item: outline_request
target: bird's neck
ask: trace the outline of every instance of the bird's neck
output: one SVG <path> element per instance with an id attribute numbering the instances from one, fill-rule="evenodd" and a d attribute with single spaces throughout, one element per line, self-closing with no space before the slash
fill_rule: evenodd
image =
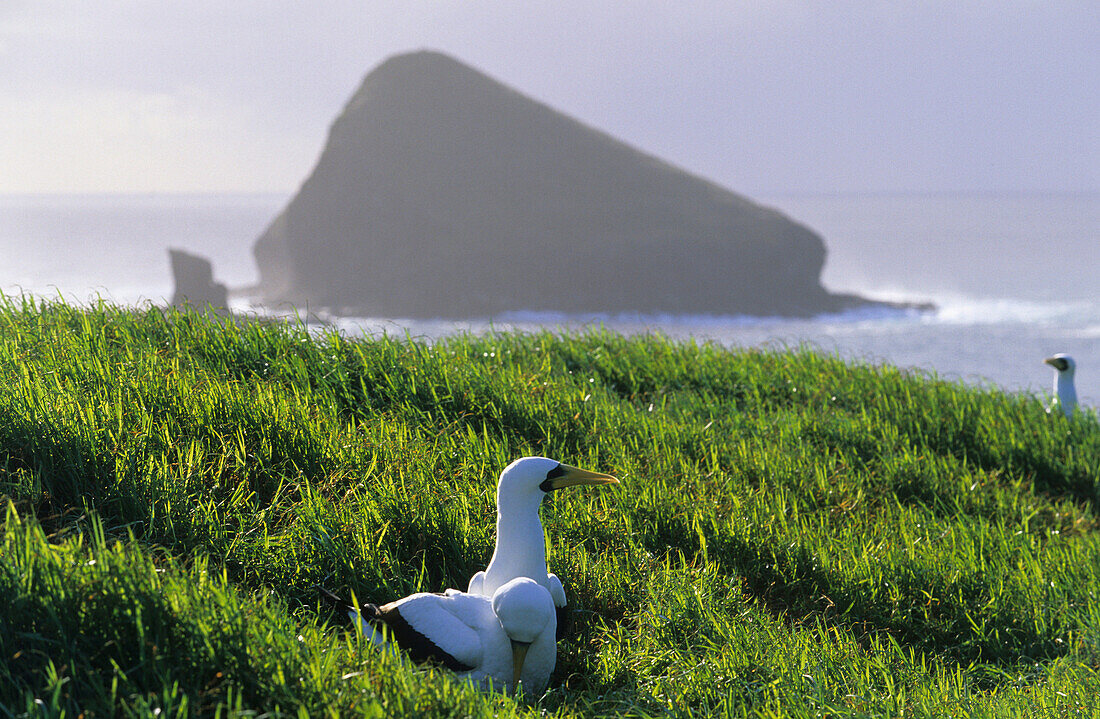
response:
<path id="1" fill-rule="evenodd" d="M 1060 373 L 1056 376 L 1055 387 L 1055 392 L 1059 403 L 1067 414 L 1071 413 L 1077 402 L 1077 398 L 1072 375 Z"/>
<path id="2" fill-rule="evenodd" d="M 496 547 L 486 571 L 487 585 L 485 589 L 488 596 L 498 588 L 516 577 L 527 576 L 542 584 L 547 582 L 545 539 L 538 513 L 538 505 L 531 508 L 525 508 L 520 512 L 511 507 L 509 512 L 498 509 Z"/>

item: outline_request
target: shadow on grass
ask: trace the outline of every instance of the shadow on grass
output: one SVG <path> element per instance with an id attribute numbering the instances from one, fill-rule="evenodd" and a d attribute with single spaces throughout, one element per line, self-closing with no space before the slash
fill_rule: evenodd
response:
<path id="1" fill-rule="evenodd" d="M 78 526 L 89 509 L 101 517 L 110 535 L 130 536 L 179 547 L 199 526 L 198 503 L 227 508 L 241 497 L 242 481 L 253 506 L 267 507 L 284 484 L 284 475 L 302 477 L 302 466 L 319 476 L 325 463 L 310 451 L 294 444 L 299 440 L 292 431 L 276 432 L 271 444 L 276 454 L 257 464 L 265 469 L 245 472 L 229 463 L 222 469 L 222 477 L 207 473 L 207 468 L 198 468 L 196 474 L 178 477 L 163 476 L 172 460 L 164 446 L 113 448 L 95 438 L 99 428 L 71 427 L 55 420 L 33 421 L 15 412 L 8 412 L 0 422 L 0 466 L 9 480 L 6 493 L 37 517 L 48 535 Z M 159 461 L 165 467 L 150 468 Z M 244 427 L 250 434 L 256 427 Z"/>

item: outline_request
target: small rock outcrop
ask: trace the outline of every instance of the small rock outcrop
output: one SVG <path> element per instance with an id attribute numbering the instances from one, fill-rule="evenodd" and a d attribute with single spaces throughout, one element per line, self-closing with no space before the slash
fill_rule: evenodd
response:
<path id="1" fill-rule="evenodd" d="M 828 293 L 819 282 L 827 250 L 820 236 L 781 214 L 624 144 L 437 52 L 417 52 L 393 57 L 369 73 L 332 126 L 327 143 L 312 174 L 253 247 L 261 278 L 258 289 L 265 302 L 330 308 L 339 313 L 402 317 L 484 317 L 512 311 L 769 315 L 808 316 L 869 304 L 859 297 Z"/>
<path id="2" fill-rule="evenodd" d="M 228 291 L 226 285 L 214 281 L 211 261 L 203 257 L 170 247 L 169 252 L 171 268 L 175 289 L 170 303 L 178 306 L 189 305 L 196 308 L 211 307 L 217 311 L 227 311 L 228 303 Z"/>

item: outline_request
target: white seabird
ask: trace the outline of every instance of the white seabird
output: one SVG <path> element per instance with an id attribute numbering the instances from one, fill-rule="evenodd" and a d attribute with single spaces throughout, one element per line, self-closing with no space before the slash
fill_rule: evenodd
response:
<path id="1" fill-rule="evenodd" d="M 549 591 L 558 611 L 558 632 L 564 631 L 567 601 L 563 586 L 558 577 L 546 570 L 545 539 L 539 515 L 540 503 L 549 492 L 569 486 L 613 484 L 619 482 L 614 476 L 584 470 L 543 457 L 525 457 L 512 462 L 500 475 L 497 491 L 497 535 L 494 553 L 486 570 L 477 572 L 470 580 L 468 590 L 470 594 L 490 596 L 505 584 L 518 577 L 530 577 Z"/>
<path id="2" fill-rule="evenodd" d="M 1074 384 L 1075 360 L 1070 356 L 1062 352 L 1044 360 L 1045 363 L 1051 365 L 1056 371 L 1054 386 L 1055 399 L 1048 411 L 1052 411 L 1056 407 L 1060 407 L 1066 416 L 1070 417 L 1077 405 L 1077 396 Z"/>
<path id="3" fill-rule="evenodd" d="M 460 678 L 469 679 L 483 689 L 506 688 L 514 693 L 519 685 L 527 692 L 539 694 L 545 689 L 556 662 L 556 620 L 554 603 L 548 591 L 531 578 L 517 578 L 500 587 L 490 598 L 449 589 L 444 593 L 417 593 L 382 606 L 364 604 L 361 614 L 351 610 L 347 613 L 374 645 L 386 647 L 391 640 L 415 662 L 434 662 L 457 673 Z"/>

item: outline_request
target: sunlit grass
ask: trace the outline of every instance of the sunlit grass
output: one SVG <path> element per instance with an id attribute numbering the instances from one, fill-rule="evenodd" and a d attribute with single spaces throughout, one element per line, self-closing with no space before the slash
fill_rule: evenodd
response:
<path id="1" fill-rule="evenodd" d="M 402 338 L 356 339 L 268 322 L 243 322 L 160 309 L 138 311 L 8 299 L 0 309 L 0 498 L 7 514 L 0 536 L 0 716 L 228 715 L 249 711 L 302 715 L 629 715 L 1037 717 L 1099 715 L 1100 544 L 1097 523 L 1100 429 L 1095 415 L 1049 416 L 1037 399 L 968 387 L 887 367 L 855 366 L 812 351 L 739 350 L 607 333 L 463 335 L 428 345 Z M 481 695 L 450 676 L 363 648 L 319 603 L 316 585 L 369 602 L 464 585 L 492 552 L 495 476 L 512 458 L 537 453 L 620 476 L 622 486 L 561 491 L 543 509 L 552 569 L 564 577 L 577 618 L 546 695 L 520 699 Z"/>

